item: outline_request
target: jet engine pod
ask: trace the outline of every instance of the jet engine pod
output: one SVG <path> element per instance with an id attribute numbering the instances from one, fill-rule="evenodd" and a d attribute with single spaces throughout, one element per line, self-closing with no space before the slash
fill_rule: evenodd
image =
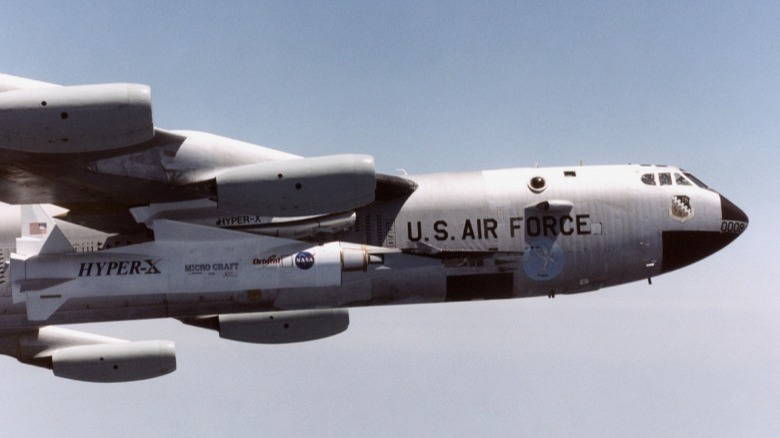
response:
<path id="1" fill-rule="evenodd" d="M 56 376 L 82 381 L 97 382 L 123 382 L 147 379 L 161 376 L 173 372 L 176 368 L 175 350 L 173 342 L 167 341 L 140 341 L 89 345 L 83 345 L 57 349 L 52 354 L 51 358 L 53 371 Z"/>
<path id="2" fill-rule="evenodd" d="M 154 136 L 150 87 L 137 84 L 98 84 L 94 85 L 40 88 L 16 90 L 0 93 L 0 148 L 27 152 L 60 154 L 105 151 L 133 145 L 149 140 Z"/>
<path id="3" fill-rule="evenodd" d="M 334 155 L 328 156 L 265 162 L 229 169 L 217 175 L 216 180 L 219 208 L 237 213 L 258 214 L 284 217 L 314 215 L 339 212 L 359 208 L 374 201 L 376 186 L 376 175 L 373 157 L 366 155 Z"/>
<path id="4" fill-rule="evenodd" d="M 320 339 L 338 334 L 346 330 L 349 324 L 349 315 L 347 309 L 322 309 L 318 310 L 283 311 L 277 312 L 204 316 L 181 319 L 186 324 L 218 331 L 221 338 L 244 342 L 266 344 L 275 344 L 301 342 Z"/>

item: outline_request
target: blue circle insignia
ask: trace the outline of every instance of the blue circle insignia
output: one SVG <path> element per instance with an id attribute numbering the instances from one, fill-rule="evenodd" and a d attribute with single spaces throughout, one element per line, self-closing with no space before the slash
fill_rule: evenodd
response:
<path id="1" fill-rule="evenodd" d="M 314 264 L 314 257 L 311 253 L 303 251 L 299 253 L 295 256 L 295 264 L 299 269 L 306 270 L 310 269 Z"/>
<path id="2" fill-rule="evenodd" d="M 562 271 L 565 263 L 563 251 L 553 238 L 529 240 L 526 245 L 522 260 L 523 267 L 525 272 L 531 279 L 541 281 L 553 279 L 559 275 Z"/>

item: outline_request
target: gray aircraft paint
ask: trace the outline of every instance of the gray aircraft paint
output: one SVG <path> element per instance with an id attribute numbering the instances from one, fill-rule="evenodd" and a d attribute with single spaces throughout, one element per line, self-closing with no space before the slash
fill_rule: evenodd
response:
<path id="1" fill-rule="evenodd" d="M 0 107 L 15 120 L 0 135 L 0 152 L 7 163 L 0 184 L 0 201 L 17 204 L 61 204 L 71 206 L 69 211 L 28 207 L 22 210 L 3 204 L 0 209 L 0 254 L 6 263 L 0 281 L 0 352 L 31 364 L 50 367 L 65 377 L 97 381 L 125 381 L 165 374 L 176 368 L 173 347 L 164 341 L 126 346 L 133 355 L 112 370 L 127 366 L 131 372 L 116 374 L 102 364 L 103 355 L 122 357 L 116 340 L 69 334 L 42 325 L 166 317 L 175 317 L 239 340 L 291 342 L 336 334 L 346 328 L 348 317 L 325 309 L 360 306 L 512 298 L 586 292 L 659 275 L 691 264 L 725 247 L 745 230 L 749 219 L 738 207 L 678 168 L 667 166 L 624 165 L 509 169 L 399 177 L 375 173 L 370 156 L 334 156 L 310 159 L 206 133 L 143 128 L 148 141 L 132 145 L 136 135 L 120 125 L 114 138 L 105 123 L 121 123 L 121 115 L 93 111 L 105 105 L 100 86 L 62 87 L 0 75 L 0 91 L 10 91 Z M 75 135 L 94 126 L 83 144 L 24 127 L 41 125 L 37 117 L 52 109 L 40 99 L 52 95 L 60 116 L 44 123 L 58 123 L 59 132 Z M 312 336 L 284 337 L 286 326 L 303 321 Z M 266 212 L 252 194 L 258 191 L 275 205 Z M 91 97 L 86 104 L 67 99 L 86 90 Z M 247 312 L 243 318 L 212 317 Z M 269 330 L 269 336 L 251 335 L 260 329 Z M 17 136 L 31 138 L 30 149 Z M 254 181 L 252 168 L 263 174 Z M 36 92 L 11 91 L 41 87 Z M 152 105 L 145 96 L 142 108 Z M 10 136 L 4 149 L 2 135 Z"/>
<path id="2" fill-rule="evenodd" d="M 248 310 L 295 309 L 452 300 L 503 298 L 582 292 L 660 275 L 663 265 L 663 233 L 668 231 L 721 232 L 724 223 L 720 196 L 711 190 L 692 185 L 657 186 L 642 183 L 641 175 L 662 172 L 682 173 L 676 168 L 635 165 L 537 169 L 513 169 L 469 173 L 412 176 L 419 187 L 398 210 L 396 201 L 378 204 L 358 211 L 357 222 L 368 226 L 368 234 L 357 228 L 339 237 L 345 242 L 311 246 L 307 243 L 161 220 L 156 224 L 157 241 L 91 253 L 36 257 L 26 262 L 27 281 L 59 279 L 36 290 L 27 285 L 25 295 L 16 288 L 14 302 L 25 302 L 27 296 L 57 293 L 71 301 L 57 311 L 64 322 L 81 321 L 81 316 L 69 321 L 68 313 L 90 315 L 79 310 L 120 298 L 131 309 L 138 300 L 147 308 L 156 299 L 160 302 L 193 303 L 186 311 L 167 306 L 166 316 L 187 316 L 210 309 L 222 313 Z M 693 212 L 687 221 L 673 215 L 675 198 L 686 196 Z M 294 257 L 309 252 L 316 261 L 311 271 L 295 268 Z M 159 317 L 161 309 L 133 310 L 134 318 Z M 545 178 L 544 190 L 533 190 L 528 184 L 535 177 Z M 375 262 L 355 263 L 351 270 L 344 260 L 366 260 L 375 254 Z"/>

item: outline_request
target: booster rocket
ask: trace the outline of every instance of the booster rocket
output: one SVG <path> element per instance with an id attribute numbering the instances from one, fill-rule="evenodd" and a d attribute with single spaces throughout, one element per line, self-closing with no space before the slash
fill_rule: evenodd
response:
<path id="1" fill-rule="evenodd" d="M 10 265 L 13 301 L 26 303 L 28 319 L 32 321 L 46 320 L 69 298 L 100 296 L 127 296 L 149 294 L 224 293 L 283 288 L 311 288 L 341 285 L 342 273 L 346 271 L 366 271 L 369 264 L 383 263 L 383 253 L 395 252 L 386 248 L 371 247 L 335 241 L 319 245 L 301 241 L 249 234 L 166 220 L 159 220 L 154 223 L 155 241 L 92 252 L 76 252 L 53 221 L 49 224 L 42 223 L 17 241 L 17 253 L 12 254 Z"/>

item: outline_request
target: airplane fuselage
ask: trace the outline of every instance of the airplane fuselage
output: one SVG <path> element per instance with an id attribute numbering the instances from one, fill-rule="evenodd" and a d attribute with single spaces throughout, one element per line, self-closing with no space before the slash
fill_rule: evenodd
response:
<path id="1" fill-rule="evenodd" d="M 342 242 L 328 262 L 324 245 L 266 248 L 264 237 L 243 233 L 241 239 L 195 239 L 177 236 L 113 249 L 37 258 L 26 267 L 30 280 L 58 279 L 50 289 L 41 288 L 41 294 L 69 292 L 68 300 L 45 320 L 48 324 L 245 312 L 526 297 L 585 292 L 605 287 L 653 277 L 700 259 L 734 239 L 745 227 L 748 219 L 715 192 L 691 182 L 681 170 L 671 167 L 627 165 L 560 168 L 527 168 L 409 176 L 418 186 L 411 196 L 376 202 L 358 210 L 353 226 L 332 239 Z M 10 287 L 5 287 L 0 303 L 0 328 L 15 328 L 40 325 L 34 318 L 31 322 L 24 302 L 14 302 Z M 99 244 L 81 240 L 71 239 L 73 245 L 92 249 Z M 300 253 L 310 256 L 310 267 L 297 263 Z M 13 242 L 18 233 L 2 237 L 4 242 Z M 3 249 L 6 257 L 14 248 Z"/>
<path id="2" fill-rule="evenodd" d="M 130 342 L 49 326 L 55 324 L 170 317 L 191 325 L 217 331 L 223 339 L 268 344 L 309 341 L 341 333 L 350 325 L 347 307 L 377 305 L 500 299 L 578 293 L 656 276 L 689 265 L 723 248 L 745 230 L 749 219 L 739 208 L 678 167 L 640 165 L 510 169 L 406 176 L 377 173 L 373 157 L 361 153 L 306 157 L 202 132 L 160 129 L 153 121 L 150 86 L 124 83 L 64 86 L 0 74 L 0 267 L 0 354 L 52 370 L 56 376 L 95 382 L 122 382 L 162 376 L 176 369 L 174 344 L 164 340 Z"/>

